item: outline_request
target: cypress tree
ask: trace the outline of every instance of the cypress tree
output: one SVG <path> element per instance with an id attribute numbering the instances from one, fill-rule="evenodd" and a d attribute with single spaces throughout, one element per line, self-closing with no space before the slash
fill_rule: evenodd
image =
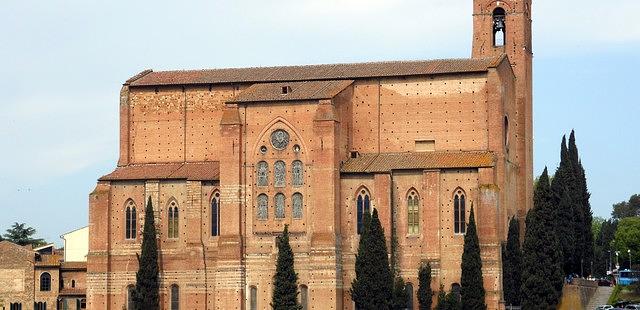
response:
<path id="1" fill-rule="evenodd" d="M 534 205 L 527 215 L 525 237 L 523 247 L 523 264 L 521 297 L 523 309 L 555 309 L 562 292 L 563 276 L 561 267 L 562 261 L 561 253 L 558 249 L 558 239 L 553 227 L 555 222 L 554 217 L 552 197 L 550 189 L 547 169 L 545 168 L 534 190 Z"/>
<path id="2" fill-rule="evenodd" d="M 581 213 L 576 210 L 573 201 L 573 191 L 570 189 L 575 185 L 575 180 L 573 172 L 573 166 L 570 161 L 565 136 L 563 136 L 561 146 L 561 158 L 559 166 L 556 171 L 553 179 L 551 183 L 552 201 L 553 205 L 558 206 L 554 210 L 555 223 L 553 226 L 558 236 L 562 259 L 562 267 L 565 274 L 569 274 L 579 272 L 579 268 L 575 268 L 579 265 L 580 257 L 576 232 L 582 224 Z"/>
<path id="3" fill-rule="evenodd" d="M 575 132 L 573 129 L 570 135 L 568 149 L 569 158 L 573 168 L 575 183 L 573 196 L 575 200 L 574 203 L 577 212 L 580 212 L 580 219 L 581 221 L 576 233 L 580 237 L 578 241 L 578 247 L 580 250 L 580 261 L 582 265 L 581 271 L 590 271 L 590 265 L 594 260 L 594 244 L 593 235 L 591 232 L 593 217 L 589 201 L 590 197 L 587 186 L 585 171 L 580 160 L 575 139 Z"/>
<path id="4" fill-rule="evenodd" d="M 461 303 L 461 297 L 458 292 L 456 292 L 452 290 L 446 295 L 444 303 L 444 309 L 447 310 L 459 310 L 466 309 Z"/>
<path id="5" fill-rule="evenodd" d="M 386 244 L 383 230 L 379 220 L 377 210 L 374 208 L 372 217 L 365 212 L 364 223 L 364 228 L 359 241 L 358 253 L 356 257 L 355 267 L 356 277 L 352 283 L 350 292 L 352 299 L 355 303 L 357 308 L 365 310 L 374 309 L 388 309 L 392 306 L 393 277 L 390 269 Z"/>
<path id="6" fill-rule="evenodd" d="M 418 286 L 417 296 L 420 310 L 431 310 L 433 294 L 431 287 L 431 267 L 429 262 L 421 264 L 418 274 L 419 288 Z"/>
<path id="7" fill-rule="evenodd" d="M 274 310 L 295 310 L 302 309 L 302 307 L 298 302 L 298 289 L 297 284 L 298 276 L 295 272 L 294 267 L 294 256 L 289 241 L 288 225 L 285 226 L 282 236 L 277 237 L 276 242 L 278 250 L 278 255 L 277 259 L 276 272 L 274 276 L 273 289 L 273 293 L 271 305 Z"/>
<path id="8" fill-rule="evenodd" d="M 481 310 L 486 309 L 485 298 L 485 291 L 483 286 L 482 265 L 479 243 L 475 222 L 474 209 L 472 203 L 470 212 L 469 221 L 464 239 L 464 247 L 461 266 L 462 271 L 461 280 L 461 305 L 464 310 Z"/>
<path id="9" fill-rule="evenodd" d="M 140 310 L 159 309 L 159 277 L 158 254 L 156 235 L 156 230 L 154 218 L 154 213 L 152 205 L 151 198 L 149 197 L 145 211 L 145 216 L 143 232 L 142 249 L 141 254 L 138 259 L 139 263 L 139 269 L 136 275 L 136 284 L 134 296 L 134 308 Z"/>
<path id="10" fill-rule="evenodd" d="M 406 289 L 406 285 L 404 280 L 398 276 L 395 280 L 393 292 L 393 296 L 392 305 L 391 309 L 398 310 L 402 310 L 407 308 L 408 301 L 409 297 L 409 293 Z"/>
<path id="11" fill-rule="evenodd" d="M 444 290 L 444 287 L 441 283 L 439 290 L 437 298 L 437 304 L 435 309 L 438 310 L 445 310 L 445 306 L 446 294 Z"/>
<path id="12" fill-rule="evenodd" d="M 510 220 L 506 247 L 505 245 L 504 249 L 503 272 L 504 276 L 503 278 L 504 296 L 507 305 L 519 306 L 521 302 L 520 293 L 521 286 L 522 260 L 522 253 L 520 248 L 519 229 L 519 221 L 514 217 Z"/>

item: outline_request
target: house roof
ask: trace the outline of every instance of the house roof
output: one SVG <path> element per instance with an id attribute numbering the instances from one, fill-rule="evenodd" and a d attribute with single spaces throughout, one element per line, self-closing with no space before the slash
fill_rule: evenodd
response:
<path id="1" fill-rule="evenodd" d="M 468 168 L 491 167 L 495 165 L 495 158 L 492 152 L 480 151 L 439 152 L 416 152 L 394 153 L 385 153 L 373 154 L 375 153 L 361 154 L 355 158 L 351 158 L 342 164 L 341 173 L 365 173 L 388 172 L 396 170 L 432 169 L 447 168 L 451 169 L 458 168 Z"/>
<path id="2" fill-rule="evenodd" d="M 210 84 L 275 82 L 319 80 L 337 80 L 363 78 L 428 75 L 460 73 L 485 72 L 490 68 L 495 67 L 504 59 L 504 55 L 482 58 L 405 61 L 372 62 L 360 63 L 326 64 L 290 66 L 267 67 L 235 68 L 197 70 L 159 71 L 146 70 L 130 78 L 124 85 L 137 86 L 184 85 Z"/>
<path id="3" fill-rule="evenodd" d="M 272 83 L 262 83 L 254 84 L 248 88 L 242 91 L 236 96 L 227 102 L 254 102 L 277 101 L 315 100 L 326 99 L 331 99 L 347 87 L 353 83 L 353 80 L 327 80 L 325 81 L 280 82 Z M 284 89 L 288 90 L 284 94 Z"/>
<path id="4" fill-rule="evenodd" d="M 60 264 L 61 269 L 68 270 L 86 270 L 87 268 L 87 263 L 85 262 L 61 262 L 61 266 Z"/>
<path id="5" fill-rule="evenodd" d="M 219 180 L 219 162 L 215 161 L 209 162 L 198 162 L 176 163 L 152 164 L 137 164 L 118 167 L 112 172 L 98 179 L 101 181 L 129 180 L 166 179 L 183 179 L 201 181 Z"/>

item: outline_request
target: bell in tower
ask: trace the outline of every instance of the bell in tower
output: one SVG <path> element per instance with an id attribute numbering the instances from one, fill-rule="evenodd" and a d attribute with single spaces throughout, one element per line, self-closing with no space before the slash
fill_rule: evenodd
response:
<path id="1" fill-rule="evenodd" d="M 493 11 L 493 43 L 494 47 L 500 47 L 505 45 L 505 39 L 506 33 L 505 28 L 505 12 L 503 8 L 499 7 Z"/>

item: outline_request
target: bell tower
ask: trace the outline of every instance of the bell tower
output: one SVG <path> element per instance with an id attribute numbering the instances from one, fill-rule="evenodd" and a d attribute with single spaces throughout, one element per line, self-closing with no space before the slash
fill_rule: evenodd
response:
<path id="1" fill-rule="evenodd" d="M 512 118 L 510 125 L 516 134 L 516 163 L 518 167 L 518 215 L 523 221 L 526 213 L 532 206 L 533 180 L 533 146 L 532 83 L 532 61 L 533 57 L 531 28 L 532 24 L 531 15 L 531 0 L 473 0 L 473 35 L 472 58 L 480 58 L 506 54 L 516 77 L 516 116 Z"/>

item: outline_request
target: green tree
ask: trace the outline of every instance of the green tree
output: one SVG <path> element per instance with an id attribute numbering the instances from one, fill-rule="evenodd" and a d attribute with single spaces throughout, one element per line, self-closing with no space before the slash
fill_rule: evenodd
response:
<path id="1" fill-rule="evenodd" d="M 640 216 L 640 194 L 635 194 L 630 197 L 628 201 L 624 201 L 613 205 L 612 218 L 618 220 L 623 218 L 636 216 Z"/>
<path id="2" fill-rule="evenodd" d="M 428 261 L 421 265 L 419 269 L 418 276 L 419 285 L 417 295 L 420 310 L 431 310 L 433 294 L 431 287 L 431 267 Z"/>
<path id="3" fill-rule="evenodd" d="M 139 263 L 139 269 L 136 275 L 136 283 L 134 297 L 134 308 L 140 310 L 155 309 L 159 309 L 159 277 L 158 254 L 154 213 L 152 205 L 151 198 L 149 197 L 145 211 L 145 216 L 143 232 L 142 249 L 141 254 L 138 259 Z"/>
<path id="4" fill-rule="evenodd" d="M 407 291 L 405 281 L 399 276 L 395 278 L 393 292 L 392 305 L 391 309 L 398 310 L 402 310 L 407 308 L 409 296 L 409 292 Z"/>
<path id="5" fill-rule="evenodd" d="M 519 306 L 521 302 L 520 294 L 521 286 L 522 260 L 522 254 L 520 246 L 519 229 L 519 222 L 514 216 L 509 223 L 509 227 L 507 241 L 505 248 L 503 266 L 503 281 L 504 297 L 507 305 Z"/>
<path id="6" fill-rule="evenodd" d="M 359 241 L 358 253 L 356 257 L 355 268 L 356 278 L 353 280 L 350 291 L 352 299 L 355 303 L 357 308 L 367 310 L 372 309 L 390 309 L 392 298 L 393 284 L 394 280 L 390 269 L 387 250 L 384 233 L 378 217 L 378 212 L 374 208 L 372 217 L 365 212 L 364 223 L 364 228 Z"/>
<path id="7" fill-rule="evenodd" d="M 444 286 L 441 284 L 438 291 L 436 308 L 434 309 L 439 310 L 445 310 L 445 307 L 446 293 L 444 290 Z"/>
<path id="8" fill-rule="evenodd" d="M 461 297 L 459 292 L 455 290 L 452 289 L 446 296 L 445 298 L 444 307 L 445 310 L 461 310 L 472 309 L 470 308 L 465 308 L 463 304 L 461 304 L 465 301 L 461 301 Z"/>
<path id="9" fill-rule="evenodd" d="M 620 265 L 626 268 L 629 266 L 629 254 L 628 250 L 630 250 L 631 258 L 631 264 L 636 265 L 640 263 L 640 217 L 628 217 L 620 220 L 615 234 L 615 250 L 620 251 Z"/>
<path id="10" fill-rule="evenodd" d="M 612 262 L 615 251 L 612 246 L 613 240 L 614 240 L 618 222 L 611 219 L 602 223 L 599 233 L 596 237 L 594 246 L 595 250 L 594 271 L 596 277 L 605 277 L 607 274 L 607 270 L 612 269 L 613 262 Z"/>
<path id="11" fill-rule="evenodd" d="M 32 245 L 34 247 L 38 247 L 47 244 L 44 239 L 32 238 L 32 236 L 36 234 L 36 230 L 31 227 L 26 227 L 26 223 L 19 223 L 15 222 L 10 228 L 6 230 L 4 237 L 6 240 L 22 246 L 28 245 Z"/>
<path id="12" fill-rule="evenodd" d="M 575 186 L 575 179 L 573 171 L 573 166 L 570 160 L 568 149 L 566 145 L 566 137 L 563 136 L 561 146 L 561 159 L 558 167 L 551 182 L 551 191 L 553 199 L 551 203 L 558 207 L 551 210 L 555 212 L 553 228 L 558 236 L 562 260 L 562 267 L 565 274 L 576 273 L 580 271 L 577 267 L 579 263 L 579 255 L 577 249 L 576 231 L 581 224 L 582 220 L 579 212 L 577 212 L 572 199 L 572 193 L 571 186 Z"/>
<path id="13" fill-rule="evenodd" d="M 285 226 L 282 236 L 278 237 L 276 241 L 278 252 L 276 272 L 274 276 L 273 293 L 271 305 L 274 310 L 291 310 L 302 309 L 302 306 L 298 302 L 298 288 L 297 284 L 298 276 L 295 272 L 294 267 L 294 256 L 289 241 L 288 225 Z"/>
<path id="14" fill-rule="evenodd" d="M 479 242 L 476 228 L 473 203 L 470 212 L 469 221 L 464 239 L 464 246 L 461 265 L 462 274 L 461 275 L 461 305 L 464 310 L 481 310 L 486 309 L 485 298 L 485 290 L 483 286 L 482 265 Z"/>
<path id="15" fill-rule="evenodd" d="M 594 259 L 594 238 L 591 230 L 592 226 L 593 216 L 589 200 L 591 195 L 588 191 L 585 171 L 580 160 L 576 143 L 575 132 L 573 129 L 570 135 L 568 148 L 569 158 L 572 163 L 575 183 L 570 187 L 573 192 L 572 197 L 575 211 L 579 216 L 575 232 L 577 244 L 576 248 L 577 252 L 576 263 L 580 264 L 575 268 L 580 270 L 581 274 L 584 276 L 590 272 L 592 263 Z"/>
<path id="16" fill-rule="evenodd" d="M 523 247 L 523 264 L 521 296 L 523 309 L 555 309 L 561 295 L 563 282 L 563 275 L 561 267 L 562 259 L 555 230 L 550 228 L 554 227 L 555 222 L 553 209 L 552 196 L 550 189 L 547 169 L 545 167 L 534 192 L 534 206 L 527 214 L 525 235 Z"/>
<path id="17" fill-rule="evenodd" d="M 594 240 L 599 236 L 603 225 L 606 220 L 605 218 L 598 216 L 594 217 L 593 217 L 591 230 Z"/>

